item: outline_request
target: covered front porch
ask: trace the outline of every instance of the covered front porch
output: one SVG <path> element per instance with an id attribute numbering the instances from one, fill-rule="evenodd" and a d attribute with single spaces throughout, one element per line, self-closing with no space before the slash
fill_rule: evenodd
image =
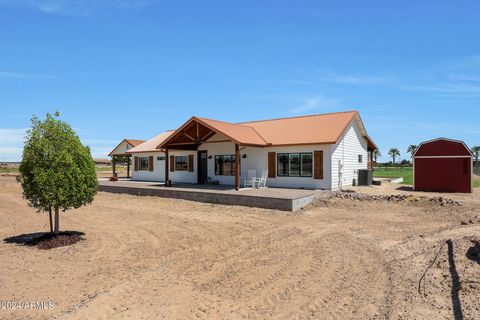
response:
<path id="1" fill-rule="evenodd" d="M 248 147 L 262 148 L 266 147 L 266 143 L 253 129 L 249 127 L 202 118 L 192 117 L 173 134 L 160 145 L 157 147 L 165 152 L 166 157 L 165 168 L 165 185 L 169 187 L 178 183 L 172 176 L 177 175 L 178 163 L 176 156 L 179 152 L 195 151 L 195 154 L 189 154 L 186 167 L 191 172 L 196 174 L 196 183 L 202 185 L 210 183 L 209 170 L 209 160 L 213 158 L 203 149 L 199 147 L 206 143 L 230 142 L 233 150 L 225 152 L 230 155 L 227 162 L 230 166 L 229 174 L 234 177 L 234 182 L 233 186 L 236 191 L 240 190 L 241 186 L 241 161 L 242 163 L 241 151 Z M 226 138 L 223 140 L 211 141 L 209 140 L 217 134 Z"/>
<path id="2" fill-rule="evenodd" d="M 130 171 L 132 155 L 126 152 L 129 150 L 143 143 L 145 140 L 124 139 L 108 154 L 111 158 L 112 168 L 112 177 L 118 177 L 117 170 L 117 164 L 119 159 L 123 159 L 127 166 L 127 172 L 126 177 L 129 178 L 131 177 Z"/>
<path id="3" fill-rule="evenodd" d="M 225 205 L 236 205 L 286 211 L 295 211 L 303 208 L 312 202 L 317 195 L 328 193 L 330 191 L 278 188 L 252 189 L 241 189 L 239 192 L 234 186 L 198 184 L 176 183 L 168 187 L 163 183 L 133 181 L 126 179 L 122 179 L 116 182 L 112 182 L 107 179 L 99 180 L 99 191 L 115 193 L 120 193 L 141 196 L 156 196 L 166 198 L 171 198 Z"/>
<path id="4" fill-rule="evenodd" d="M 129 154 L 117 154 L 119 155 L 114 155 L 110 156 L 112 157 L 111 163 L 112 161 L 112 176 L 114 177 L 118 177 L 117 170 L 117 163 L 119 158 L 124 158 L 127 166 L 127 169 L 126 178 L 131 178 L 130 170 L 131 162 L 131 157 L 133 157 Z"/>

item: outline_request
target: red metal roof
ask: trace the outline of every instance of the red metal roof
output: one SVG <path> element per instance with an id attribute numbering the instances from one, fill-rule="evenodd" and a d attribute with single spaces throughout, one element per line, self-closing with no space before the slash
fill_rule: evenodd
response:
<path id="1" fill-rule="evenodd" d="M 430 141 L 422 142 L 414 153 L 414 157 L 423 156 L 472 156 L 472 153 L 463 141 L 444 138 L 438 138 Z"/>
<path id="2" fill-rule="evenodd" d="M 371 149 L 377 148 L 366 132 L 362 121 L 357 111 L 342 112 L 294 117 L 238 123 L 231 123 L 210 119 L 197 117 L 193 117 L 178 129 L 163 143 L 156 148 L 164 147 L 177 133 L 181 134 L 182 130 L 186 127 L 193 121 L 197 121 L 215 132 L 223 134 L 237 143 L 243 145 L 266 146 L 296 145 L 309 144 L 334 144 L 341 138 L 345 131 L 353 121 L 356 121 L 360 129 L 362 135 L 366 138 Z"/>

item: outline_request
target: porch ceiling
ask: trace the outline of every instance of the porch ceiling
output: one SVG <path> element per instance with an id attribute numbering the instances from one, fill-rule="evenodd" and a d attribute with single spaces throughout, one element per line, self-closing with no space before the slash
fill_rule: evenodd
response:
<path id="1" fill-rule="evenodd" d="M 216 133 L 221 133 L 238 145 L 248 146 L 265 147 L 267 144 L 253 128 L 242 125 L 228 123 L 210 119 L 202 118 L 192 117 L 161 144 L 156 148 L 181 149 L 185 149 L 189 150 L 193 149 L 197 149 L 199 145 L 205 142 L 209 139 Z"/>
<path id="2" fill-rule="evenodd" d="M 170 137 L 168 139 L 164 144 L 161 144 L 161 148 L 177 149 L 186 150 L 196 150 L 198 146 L 206 141 L 213 136 L 216 132 L 203 124 L 199 122 L 194 120 L 189 122 L 182 128 L 181 128 Z"/>

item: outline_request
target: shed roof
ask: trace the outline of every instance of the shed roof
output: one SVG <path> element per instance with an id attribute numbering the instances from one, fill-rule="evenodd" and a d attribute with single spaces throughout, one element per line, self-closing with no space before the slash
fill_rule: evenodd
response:
<path id="1" fill-rule="evenodd" d="M 470 150 L 463 141 L 445 138 L 438 138 L 423 142 L 418 146 L 418 147 L 412 157 L 437 156 L 473 156 Z"/>

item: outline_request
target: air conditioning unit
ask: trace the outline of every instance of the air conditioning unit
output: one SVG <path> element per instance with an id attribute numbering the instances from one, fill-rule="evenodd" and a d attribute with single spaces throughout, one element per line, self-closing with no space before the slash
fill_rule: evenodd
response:
<path id="1" fill-rule="evenodd" d="M 373 177 L 373 173 L 371 169 L 359 169 L 358 172 L 358 185 L 361 186 L 370 186 L 372 185 Z"/>

